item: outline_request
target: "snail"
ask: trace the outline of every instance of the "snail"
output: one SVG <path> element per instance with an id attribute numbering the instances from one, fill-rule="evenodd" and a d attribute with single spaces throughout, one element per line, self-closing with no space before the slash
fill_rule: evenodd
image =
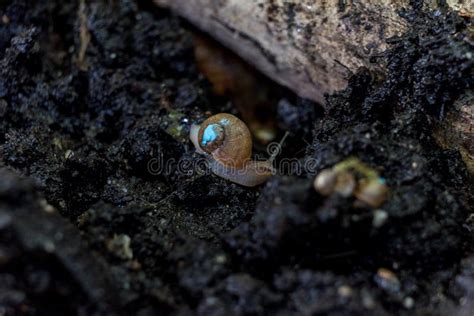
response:
<path id="1" fill-rule="evenodd" d="M 389 189 L 385 182 L 385 179 L 379 176 L 378 172 L 364 164 L 356 158 L 350 158 L 340 162 L 331 168 L 322 170 L 315 178 L 313 184 L 315 190 L 325 197 L 337 193 L 345 198 L 353 196 L 359 201 L 370 207 L 377 208 L 381 206 L 386 200 L 388 196 Z M 356 174 L 360 175 L 360 179 L 356 182 Z"/>
<path id="2" fill-rule="evenodd" d="M 212 172 L 218 176 L 238 184 L 249 187 L 256 186 L 265 182 L 273 174 L 272 158 L 266 161 L 261 161 L 251 160 L 252 150 L 252 136 L 246 124 L 238 118 L 233 115 L 224 113 L 220 113 L 210 117 L 204 121 L 201 125 L 191 125 L 190 138 L 195 147 L 197 152 L 204 155 L 209 158 L 210 168 Z"/>

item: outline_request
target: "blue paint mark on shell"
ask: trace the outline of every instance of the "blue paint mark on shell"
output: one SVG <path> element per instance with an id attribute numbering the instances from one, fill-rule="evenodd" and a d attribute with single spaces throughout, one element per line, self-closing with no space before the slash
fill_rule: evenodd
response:
<path id="1" fill-rule="evenodd" d="M 215 141 L 219 138 L 219 135 L 220 131 L 217 125 L 215 124 L 209 124 L 204 131 L 201 143 L 202 146 L 206 146 L 206 145 Z"/>

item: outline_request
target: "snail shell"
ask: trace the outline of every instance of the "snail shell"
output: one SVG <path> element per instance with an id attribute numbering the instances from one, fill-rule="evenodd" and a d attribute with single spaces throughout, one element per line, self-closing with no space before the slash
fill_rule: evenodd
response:
<path id="1" fill-rule="evenodd" d="M 220 113 L 205 120 L 200 126 L 198 134 L 198 142 L 201 149 L 212 156 L 216 161 L 225 166 L 241 168 L 249 161 L 252 153 L 252 137 L 250 132 L 245 123 L 236 117 L 232 115 L 224 113 Z"/>
<path id="2" fill-rule="evenodd" d="M 210 167 L 213 173 L 230 181 L 246 186 L 255 186 L 264 182 L 272 175 L 273 169 L 271 162 L 267 161 L 257 161 L 251 160 L 252 150 L 252 136 L 245 123 L 233 115 L 224 113 L 221 113 L 208 118 L 200 125 L 191 125 L 190 138 L 196 148 L 197 152 L 211 157 L 210 162 Z"/>
<path id="3" fill-rule="evenodd" d="M 365 179 L 360 181 L 359 185 L 355 193 L 356 198 L 361 201 L 364 202 L 370 206 L 376 208 L 380 207 L 386 200 L 389 192 L 388 187 L 382 179 L 369 181 Z"/>
<path id="4" fill-rule="evenodd" d="M 331 169 L 325 169 L 318 174 L 313 183 L 315 190 L 324 196 L 328 196 L 332 194 L 336 185 L 337 181 L 337 172 Z"/>
<path id="5" fill-rule="evenodd" d="M 328 196 L 336 192 L 344 197 L 348 197 L 352 195 L 356 187 L 356 183 L 354 175 L 349 172 L 345 171 L 338 172 L 332 169 L 325 169 L 318 174 L 313 183 L 315 190 L 324 196 Z"/>

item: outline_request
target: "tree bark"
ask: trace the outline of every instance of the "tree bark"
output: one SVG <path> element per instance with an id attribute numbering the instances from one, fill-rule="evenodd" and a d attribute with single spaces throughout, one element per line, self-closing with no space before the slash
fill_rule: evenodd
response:
<path id="1" fill-rule="evenodd" d="M 407 30 L 407 24 L 397 13 L 397 9 L 408 6 L 409 0 L 391 0 L 375 1 L 363 0 L 350 4 L 341 4 L 346 1 L 325 1 L 303 0 L 291 1 L 265 0 L 154 0 L 160 5 L 168 6 L 214 37 L 271 78 L 302 96 L 324 104 L 324 93 L 330 93 L 345 88 L 349 74 L 364 66 L 375 72 L 383 71 L 383 65 L 369 62 L 370 56 L 379 54 L 386 49 L 386 39 L 395 35 L 400 35 Z"/>
<path id="2" fill-rule="evenodd" d="M 281 84 L 288 87 L 301 96 L 324 104 L 324 95 L 344 88 L 347 84 L 348 75 L 363 66 L 376 73 L 384 71 L 384 65 L 370 60 L 372 56 L 382 53 L 387 48 L 386 39 L 406 32 L 408 27 L 407 22 L 399 16 L 398 10 L 409 7 L 410 0 L 377 0 L 340 1 L 306 0 L 153 0 L 159 5 L 170 8 L 213 36 L 220 42 L 235 52 L 269 77 Z M 449 0 L 448 4 L 466 14 L 474 12 L 474 2 L 459 0 Z M 425 5 L 432 9 L 436 7 L 437 0 L 426 1 Z"/>

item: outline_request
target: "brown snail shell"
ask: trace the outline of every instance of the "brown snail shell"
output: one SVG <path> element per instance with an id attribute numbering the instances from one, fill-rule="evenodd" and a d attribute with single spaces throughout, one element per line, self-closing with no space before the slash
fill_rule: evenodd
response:
<path id="1" fill-rule="evenodd" d="M 223 165 L 237 168 L 241 168 L 250 160 L 252 152 L 252 136 L 246 124 L 238 118 L 230 114 L 220 113 L 205 120 L 200 126 L 198 137 L 198 142 L 201 149 L 211 155 L 215 160 Z"/>
<path id="2" fill-rule="evenodd" d="M 313 183 L 315 190 L 324 196 L 328 196 L 332 194 L 336 185 L 337 181 L 337 172 L 331 169 L 325 169 L 320 172 L 315 179 Z"/>
<path id="3" fill-rule="evenodd" d="M 360 181 L 359 185 L 355 193 L 356 198 L 361 201 L 366 203 L 370 206 L 376 208 L 380 207 L 386 200 L 388 195 L 389 190 L 386 184 L 382 182 L 375 180 L 369 181 L 365 179 Z"/>

